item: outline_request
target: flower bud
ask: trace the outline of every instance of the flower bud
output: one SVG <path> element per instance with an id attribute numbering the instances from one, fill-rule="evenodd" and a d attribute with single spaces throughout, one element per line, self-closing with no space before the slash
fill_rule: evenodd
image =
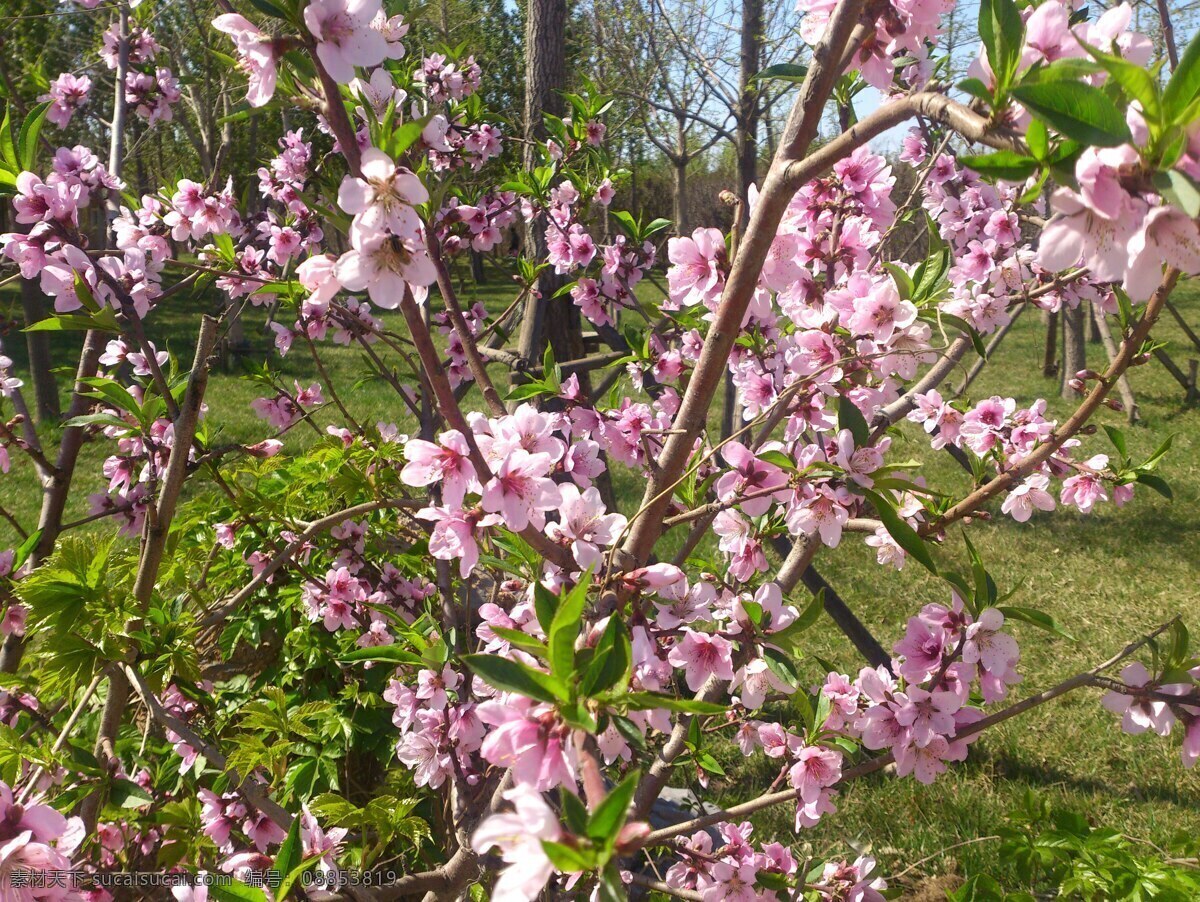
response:
<path id="1" fill-rule="evenodd" d="M 628 854 L 637 850 L 651 833 L 651 825 L 644 821 L 632 821 L 625 824 L 618 833 L 615 846 L 618 854 Z"/>

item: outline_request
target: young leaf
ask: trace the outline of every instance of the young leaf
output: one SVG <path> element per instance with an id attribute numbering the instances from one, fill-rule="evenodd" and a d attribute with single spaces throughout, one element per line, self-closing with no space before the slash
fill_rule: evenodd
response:
<path id="1" fill-rule="evenodd" d="M 548 635 L 559 603 L 559 598 L 539 581 L 534 584 L 534 598 L 535 614 L 543 632 Z"/>
<path id="2" fill-rule="evenodd" d="M 17 145 L 18 160 L 22 169 L 31 170 L 35 167 L 37 144 L 45 117 L 50 106 L 50 102 L 44 102 L 31 109 L 27 115 L 20 129 Z"/>
<path id="3" fill-rule="evenodd" d="M 6 104 L 3 120 L 0 124 L 0 158 L 12 172 L 18 172 L 21 168 L 12 134 L 11 117 L 11 103 Z"/>
<path id="4" fill-rule="evenodd" d="M 680 699 L 670 696 L 647 692 L 636 692 L 623 695 L 618 698 L 631 710 L 649 710 L 661 708 L 678 713 L 685 713 L 701 715 L 714 715 L 722 713 L 726 710 L 726 706 L 692 699 Z"/>
<path id="5" fill-rule="evenodd" d="M 1131 141 L 1131 134 L 1122 114 L 1108 97 L 1099 89 L 1078 81 L 1061 80 L 1025 83 L 1013 87 L 1011 93 L 1019 102 L 1065 137 L 1087 144 L 1109 147 L 1119 146 Z"/>
<path id="6" fill-rule="evenodd" d="M 624 823 L 640 777 L 640 771 L 634 769 L 620 783 L 613 787 L 591 815 L 588 821 L 587 830 L 588 837 L 611 848 L 615 841 L 618 833 Z"/>
<path id="7" fill-rule="evenodd" d="M 612 615 L 596 646 L 590 663 L 580 681 L 580 694 L 588 698 L 622 684 L 629 673 L 632 658 L 631 643 L 624 626 L 618 617 Z"/>
<path id="8" fill-rule="evenodd" d="M 852 433 L 857 447 L 864 447 L 870 443 L 870 429 L 861 411 L 848 397 L 841 395 L 838 400 L 838 429 L 848 429 Z"/>
<path id="9" fill-rule="evenodd" d="M 426 662 L 419 656 L 403 649 L 395 644 L 368 648 L 355 649 L 340 656 L 338 660 L 344 663 L 378 662 L 394 664 L 407 664 L 419 667 L 426 667 Z"/>
<path id="10" fill-rule="evenodd" d="M 1009 181 L 1022 182 L 1039 169 L 1039 164 L 1036 158 L 1011 151 L 1001 150 L 992 153 L 960 156 L 959 161 L 964 165 L 988 177 Z"/>
<path id="11" fill-rule="evenodd" d="M 770 635 L 770 641 L 774 644 L 781 645 L 786 647 L 794 645 L 795 638 L 815 624 L 824 609 L 825 588 L 823 586 L 813 597 L 808 604 L 792 623 L 783 629 Z"/>
<path id="12" fill-rule="evenodd" d="M 494 688 L 516 693 L 540 701 L 552 704 L 567 700 L 568 694 L 562 683 L 553 677 L 511 659 L 489 654 L 472 654 L 463 656 L 464 663 Z"/>
<path id="13" fill-rule="evenodd" d="M 1016 606 L 1001 606 L 997 608 L 1006 618 L 1024 622 L 1072 641 L 1075 639 L 1063 630 L 1052 616 L 1032 608 Z"/>
<path id="14" fill-rule="evenodd" d="M 594 865 L 594 856 L 580 849 L 547 840 L 541 840 L 541 844 L 546 855 L 557 870 L 566 873 L 591 870 Z"/>
<path id="15" fill-rule="evenodd" d="M 300 817 L 295 817 L 285 839 L 278 850 L 274 863 L 273 869 L 281 875 L 288 875 L 301 863 L 303 855 L 300 833 Z"/>
<path id="16" fill-rule="evenodd" d="M 551 624 L 547 642 L 551 671 L 555 676 L 569 684 L 573 684 L 575 643 L 579 635 L 581 618 L 586 603 L 590 569 L 559 604 Z"/>
<path id="17" fill-rule="evenodd" d="M 770 66 L 764 69 L 754 76 L 754 81 L 777 80 L 795 83 L 802 82 L 807 75 L 808 69 L 805 65 L 790 63 L 783 63 Z"/>
<path id="18" fill-rule="evenodd" d="M 929 570 L 936 575 L 938 571 L 928 547 L 918 534 L 880 494 L 866 489 L 863 493 L 871 500 L 885 528 L 900 547 Z"/>
<path id="19" fill-rule="evenodd" d="M 1136 478 L 1137 482 L 1147 486 L 1170 501 L 1173 501 L 1173 492 L 1167 482 L 1162 478 L 1153 473 L 1139 472 Z"/>
<path id="20" fill-rule="evenodd" d="M 1163 108 L 1168 121 L 1174 123 L 1179 121 L 1180 116 L 1200 93 L 1200 31 L 1191 40 L 1163 92 Z M 1186 126 L 1189 122 L 1181 122 Z"/>

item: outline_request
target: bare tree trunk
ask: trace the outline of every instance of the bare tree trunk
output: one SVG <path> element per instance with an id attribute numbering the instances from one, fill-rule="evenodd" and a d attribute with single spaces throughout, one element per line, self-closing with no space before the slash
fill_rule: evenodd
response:
<path id="1" fill-rule="evenodd" d="M 565 0 L 529 0 L 525 39 L 526 57 L 525 135 L 527 142 L 537 142 L 545 138 L 543 114 L 563 115 L 563 102 L 560 92 L 565 86 L 565 29 L 567 13 Z M 538 278 L 536 295 L 527 302 L 520 332 L 519 351 L 524 359 L 531 362 L 539 359 L 546 340 L 550 343 L 558 362 L 582 356 L 581 326 L 577 307 L 567 297 L 553 298 L 563 280 L 549 269 L 543 269 Z M 546 251 L 546 221 L 544 216 L 527 227 L 526 252 L 537 259 L 544 258 Z M 535 145 L 527 143 L 524 152 L 524 166 L 530 170 L 539 163 Z"/>
<path id="2" fill-rule="evenodd" d="M 1069 399 L 1074 398 L 1077 393 L 1069 384 L 1075 377 L 1078 372 L 1087 368 L 1085 318 L 1082 302 L 1073 309 L 1064 308 L 1062 312 L 1063 336 L 1062 397 Z"/>
<path id="3" fill-rule="evenodd" d="M 1099 333 L 1108 358 L 1111 364 L 1117 358 L 1118 350 L 1103 312 L 1098 306 L 1092 305 L 1092 317 L 1093 325 Z M 1137 422 L 1139 418 L 1139 413 L 1127 374 L 1122 374 L 1117 381 L 1117 387 L 1126 410 L 1128 420 L 1131 424 Z"/>
<path id="4" fill-rule="evenodd" d="M 686 156 L 673 158 L 672 163 L 674 171 L 674 209 L 675 233 L 681 237 L 690 234 L 691 228 L 688 221 L 687 172 L 689 161 Z"/>
<path id="5" fill-rule="evenodd" d="M 1052 311 L 1047 314 L 1047 330 L 1043 356 L 1043 375 L 1047 377 L 1055 376 L 1057 370 L 1057 338 L 1059 327 L 1059 312 Z"/>
<path id="6" fill-rule="evenodd" d="M 34 387 L 35 401 L 34 416 L 38 423 L 56 422 L 60 414 L 60 402 L 57 383 L 52 370 L 52 363 L 48 332 L 26 332 L 26 339 L 30 376 Z M 37 283 L 32 280 L 21 279 L 21 298 L 24 320 L 27 327 L 46 317 L 42 294 Z"/>
<path id="7" fill-rule="evenodd" d="M 763 0 L 743 0 L 739 75 L 740 99 L 737 120 L 737 135 L 738 203 L 736 214 L 735 230 L 741 236 L 749 221 L 749 189 L 757 180 L 759 97 L 754 79 L 761 67 L 763 24 Z M 727 438 L 732 434 L 737 416 L 737 392 L 728 371 L 725 375 L 724 404 L 721 428 L 721 439 Z"/>
<path id="8" fill-rule="evenodd" d="M 749 218 L 748 199 L 750 186 L 757 180 L 757 135 L 759 116 L 759 97 L 754 78 L 760 70 L 763 28 L 763 0 L 743 0 L 740 54 L 740 75 L 739 82 L 741 95 L 737 120 L 737 145 L 739 196 L 742 202 L 738 217 L 739 231 L 743 230 Z"/>
<path id="9" fill-rule="evenodd" d="M 36 567 L 51 554 L 61 531 L 75 468 L 84 438 L 82 426 L 69 426 L 63 430 L 54 472 L 43 484 L 43 498 L 38 524 L 38 542 L 29 558 L 30 567 Z M 119 180 L 124 170 L 126 117 L 125 78 L 129 63 L 129 6 L 124 2 L 120 2 L 118 62 L 115 74 L 111 140 L 108 171 Z M 95 376 L 99 367 L 98 359 L 106 339 L 105 334 L 97 330 L 87 330 L 80 356 L 68 417 L 73 418 L 83 415 L 92 404 L 87 380 Z M 0 650 L 0 673 L 16 673 L 21 661 L 25 646 L 23 638 L 12 633 L 6 637 Z M 112 191 L 106 205 L 106 223 L 109 227 L 119 212 L 120 192 Z M 105 228 L 105 247 L 111 237 L 111 228 Z"/>

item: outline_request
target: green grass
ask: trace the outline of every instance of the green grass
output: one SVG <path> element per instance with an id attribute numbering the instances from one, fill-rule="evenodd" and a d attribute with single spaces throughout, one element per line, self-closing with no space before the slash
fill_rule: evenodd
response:
<path id="1" fill-rule="evenodd" d="M 906 886 L 933 875 L 982 869 L 1004 874 L 994 841 L 936 853 L 973 837 L 991 835 L 1028 788 L 1137 837 L 1163 844 L 1175 831 L 1200 829 L 1200 774 L 1182 770 L 1177 753 L 1178 738 L 1126 737 L 1092 691 L 1082 691 L 994 729 L 973 746 L 969 762 L 954 767 L 931 788 L 881 773 L 850 787 L 839 801 L 840 813 L 815 830 L 794 838 L 789 806 L 764 813 L 758 820 L 760 838 L 772 833 L 785 843 L 811 841 L 819 849 L 849 838 L 871 845 L 887 875 L 934 855 L 907 875 Z M 1002 592 L 1017 590 L 1011 603 L 1039 608 L 1054 616 L 1076 641 L 1054 638 L 1022 623 L 1014 628 L 1024 648 L 1017 697 L 1037 692 L 1106 658 L 1130 640 L 1180 612 L 1199 630 L 1196 580 L 1200 575 L 1200 412 L 1185 407 L 1183 391 L 1161 366 L 1155 362 L 1132 371 L 1132 384 L 1144 420 L 1127 431 L 1133 454 L 1146 456 L 1170 433 L 1175 446 L 1159 470 L 1175 490 L 1172 503 L 1143 487 L 1123 511 L 1106 504 L 1090 517 L 1062 509 L 1019 525 L 1004 517 L 971 526 L 971 535 Z M 814 563 L 887 647 L 921 604 L 948 599 L 944 586 L 913 563 L 900 573 L 880 567 L 860 537 L 850 536 L 838 549 L 824 550 Z M 1047 396 L 1053 416 L 1063 419 L 1074 405 L 1058 398 L 1057 382 L 1040 374 L 1044 327 L 1037 312 L 1028 312 L 1009 335 L 970 393 L 977 398 L 995 393 L 1014 396 L 1023 404 Z M 360 421 L 404 421 L 404 409 L 388 386 L 378 381 L 356 384 L 362 372 L 357 351 L 323 344 L 321 353 L 348 406 Z M 233 372 L 216 372 L 209 388 L 210 419 L 227 438 L 258 440 L 265 430 L 248 405 L 262 391 Z M 747 761 L 730 745 L 720 751 L 730 777 L 713 781 L 720 801 L 731 804 L 751 797 L 775 777 L 760 756 Z M 932 451 L 918 431 L 905 427 L 893 453 L 923 459 L 931 486 L 961 493 L 968 481 L 947 454 Z M 190 360 L 199 305 L 189 302 L 170 304 L 151 319 L 152 339 Z M 1 503 L 28 524 L 34 521 L 39 501 L 30 466 L 14 452 L 14 471 L 0 483 Z M 832 629 L 811 632 L 806 650 L 852 673 L 862 665 L 850 644 Z M 67 519 L 86 513 L 86 494 L 103 488 L 98 466 L 108 446 L 87 445 Z M 494 314 L 512 298 L 512 283 L 497 279 L 480 287 L 464 284 L 464 301 L 482 300 Z M 1166 316 L 1155 332 L 1181 366 L 1197 354 L 1175 322 Z M 303 343 L 282 361 L 272 354 L 272 364 L 288 379 L 317 379 Z M 246 325 L 254 359 L 261 360 L 270 340 L 261 333 L 262 312 L 253 312 Z M 938 558 L 966 570 L 961 532 L 954 528 Z M 616 487 L 631 508 L 643 489 L 641 477 L 618 471 Z M 1182 314 L 1200 328 L 1200 292 L 1184 288 L 1177 297 Z M 5 338 L 5 351 L 24 367 L 23 336 L 13 330 Z M 73 336 L 56 336 L 55 360 L 69 363 Z M 1103 369 L 1103 346 L 1088 345 L 1089 363 Z M 816 682 L 822 673 L 812 658 L 801 662 L 804 674 Z M 15 315 L 15 296 L 0 294 L 0 311 Z M 1123 415 L 1104 410 L 1097 420 L 1123 426 Z M 0 548 L 16 536 L 0 522 Z M 1089 449 L 1106 450 L 1103 436 L 1087 439 Z M 310 429 L 294 433 L 299 444 L 313 441 Z"/>

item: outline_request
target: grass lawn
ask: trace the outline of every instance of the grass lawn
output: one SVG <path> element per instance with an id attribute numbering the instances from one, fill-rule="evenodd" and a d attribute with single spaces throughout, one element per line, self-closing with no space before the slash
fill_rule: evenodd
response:
<path id="1" fill-rule="evenodd" d="M 839 801 L 840 813 L 795 841 L 812 841 L 818 849 L 847 837 L 871 844 L 886 876 L 932 856 L 907 874 L 905 885 L 948 872 L 986 868 L 999 877 L 1005 873 L 994 842 L 987 841 L 936 854 L 967 839 L 989 836 L 1028 789 L 1142 839 L 1162 844 L 1176 831 L 1200 832 L 1200 773 L 1185 772 L 1178 761 L 1178 738 L 1126 737 L 1092 691 L 1082 691 L 999 727 L 974 744 L 968 763 L 955 766 L 932 787 L 880 774 L 852 786 Z M 971 535 L 1003 593 L 1018 589 L 1010 603 L 1038 608 L 1052 614 L 1076 641 L 1053 638 L 1021 623 L 1015 629 L 1024 649 L 1017 697 L 1037 692 L 1110 656 L 1132 639 L 1180 612 L 1200 631 L 1197 583 L 1200 569 L 1200 411 L 1185 408 L 1182 388 L 1154 361 L 1132 372 L 1132 383 L 1144 420 L 1127 431 L 1131 450 L 1144 458 L 1171 433 L 1176 443 L 1159 470 L 1175 490 L 1172 503 L 1141 486 L 1134 501 L 1120 512 L 1107 504 L 1088 517 L 1067 509 L 1039 515 L 1023 526 L 1003 517 L 973 526 Z M 948 600 L 946 587 L 913 563 L 900 573 L 878 566 L 860 537 L 850 536 L 838 549 L 822 551 L 815 564 L 887 647 L 901 635 L 905 620 L 927 602 Z M 1025 404 L 1042 395 L 1060 420 L 1074 405 L 1058 398 L 1057 382 L 1040 374 L 1044 327 L 1037 312 L 1028 312 L 1016 326 L 970 392 L 973 397 L 1008 394 Z M 355 384 L 361 371 L 356 350 L 324 345 L 327 367 L 357 419 L 403 421 L 403 409 L 385 383 Z M 233 373 L 217 372 L 209 385 L 210 420 L 228 438 L 258 440 L 266 431 L 248 407 L 262 389 Z M 749 798 L 774 777 L 760 755 L 746 762 L 732 745 L 720 750 L 729 778 L 713 780 L 719 801 L 730 804 Z M 925 459 L 931 486 L 960 492 L 968 481 L 947 454 L 932 451 L 919 431 L 905 427 L 894 454 Z M 152 337 L 189 361 L 198 304 L 175 301 L 151 320 Z M 14 473 L 0 483 L 0 502 L 26 524 L 35 521 L 39 502 L 30 466 L 14 452 Z M 812 631 L 808 650 L 853 674 L 861 664 L 851 645 L 832 630 Z M 86 494 L 103 488 L 98 466 L 106 450 L 95 444 L 87 446 L 68 519 L 87 513 Z M 1197 353 L 1172 319 L 1166 317 L 1155 332 L 1181 367 Z M 463 301 L 479 297 L 495 314 L 512 298 L 511 283 L 498 279 L 477 289 L 466 283 Z M 306 384 L 318 377 L 303 344 L 282 361 L 272 354 L 272 366 Z M 761 815 L 758 835 L 770 832 L 786 843 L 793 836 L 790 806 Z M 1176 294 L 1181 312 L 1200 329 L 1200 292 L 1186 286 Z M 935 555 L 968 571 L 958 528 Z M 24 369 L 24 337 L 14 329 L 4 336 L 5 351 Z M 620 472 L 617 491 L 633 503 L 643 487 L 641 478 Z M 259 358 L 269 341 L 259 332 L 262 316 L 251 316 L 247 331 Z M 20 307 L 11 289 L 0 295 L 0 316 L 16 317 Z M 72 336 L 56 336 L 55 359 L 69 365 Z M 1088 361 L 1098 370 L 1105 364 L 1102 345 L 1090 344 Z M 802 673 L 817 682 L 822 673 L 816 660 L 801 660 Z M 11 543 L 16 535 L 0 521 L 0 549 Z M 1123 415 L 1104 410 L 1098 420 L 1123 426 Z M 1106 439 L 1088 438 L 1088 450 L 1108 450 Z M 313 441 L 311 430 L 298 429 L 297 442 Z"/>

